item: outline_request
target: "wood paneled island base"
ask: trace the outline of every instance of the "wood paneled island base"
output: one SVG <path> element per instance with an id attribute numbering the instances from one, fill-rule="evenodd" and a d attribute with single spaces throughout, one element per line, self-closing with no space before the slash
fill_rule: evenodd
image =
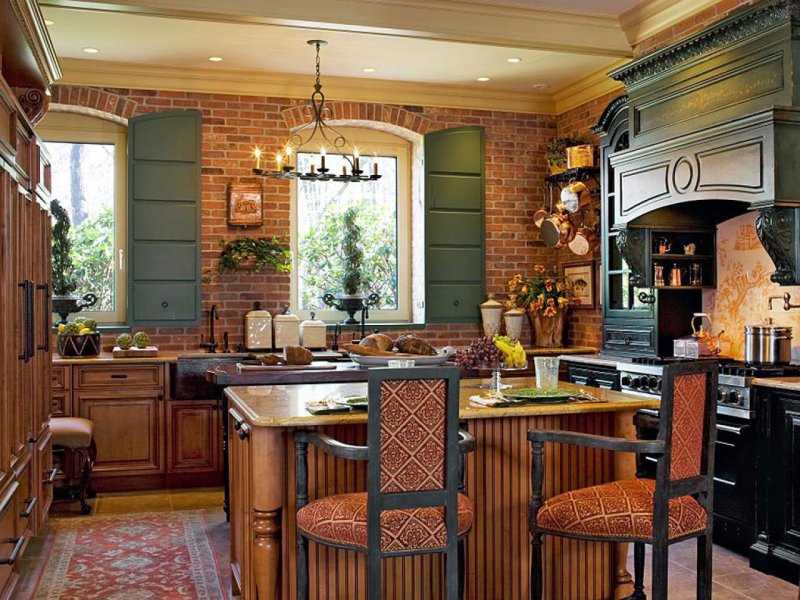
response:
<path id="1" fill-rule="evenodd" d="M 226 390 L 230 403 L 231 556 L 234 591 L 247 600 L 295 599 L 295 482 L 293 430 L 314 427 L 346 443 L 366 444 L 366 412 L 315 416 L 304 410 L 305 402 L 338 393 L 367 395 L 365 383 L 235 387 Z M 475 503 L 475 523 L 466 544 L 466 598 L 473 600 L 521 600 L 529 598 L 529 543 L 527 513 L 530 490 L 531 455 L 525 438 L 527 429 L 561 429 L 595 434 L 633 437 L 631 417 L 635 409 L 658 407 L 658 401 L 641 399 L 603 390 L 590 391 L 603 402 L 533 405 L 505 408 L 484 408 L 470 404 L 469 397 L 478 393 L 481 380 L 462 380 L 460 414 L 464 426 L 476 439 L 476 451 L 466 457 L 466 493 Z M 609 599 L 629 591 L 624 546 L 545 538 L 545 597 L 556 599 Z M 545 497 L 571 489 L 633 476 L 633 457 L 583 448 L 549 445 L 545 450 Z M 318 600 L 366 600 L 366 565 L 363 555 L 310 544 L 311 598 Z M 442 599 L 442 555 L 384 560 L 384 599 Z M 366 465 L 327 456 L 309 447 L 309 499 L 366 489 Z M 515 380 L 515 387 L 535 386 L 534 380 Z"/>

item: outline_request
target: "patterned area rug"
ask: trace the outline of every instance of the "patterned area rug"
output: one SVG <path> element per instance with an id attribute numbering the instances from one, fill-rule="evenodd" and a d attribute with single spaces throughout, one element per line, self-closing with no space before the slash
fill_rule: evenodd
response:
<path id="1" fill-rule="evenodd" d="M 201 511 L 178 511 L 53 520 L 51 526 L 55 539 L 34 596 L 34 600 L 161 600 L 165 599 L 220 600 L 226 597 L 221 587 L 217 564 Z"/>

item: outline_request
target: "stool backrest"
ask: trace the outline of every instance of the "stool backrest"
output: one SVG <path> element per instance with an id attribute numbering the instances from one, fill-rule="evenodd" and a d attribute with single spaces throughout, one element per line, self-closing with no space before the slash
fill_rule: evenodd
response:
<path id="1" fill-rule="evenodd" d="M 712 485 L 714 449 L 716 434 L 716 419 L 718 363 L 712 360 L 707 361 L 676 362 L 665 366 L 663 372 L 659 438 L 666 442 L 665 458 L 660 462 L 657 485 L 666 485 L 670 497 L 709 491 Z"/>
<path id="2" fill-rule="evenodd" d="M 444 506 L 449 545 L 457 540 L 457 501 L 459 466 L 458 437 L 459 371 L 454 367 L 418 367 L 397 369 L 371 369 L 368 375 L 369 408 L 368 417 L 368 545 L 373 548 L 380 548 L 380 515 L 382 511 L 392 509 L 410 509 L 434 506 Z"/>

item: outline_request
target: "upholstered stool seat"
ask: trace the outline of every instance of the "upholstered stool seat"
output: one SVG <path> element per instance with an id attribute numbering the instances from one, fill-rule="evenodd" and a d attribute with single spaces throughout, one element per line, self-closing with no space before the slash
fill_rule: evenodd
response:
<path id="1" fill-rule="evenodd" d="M 297 527 L 311 539 L 347 547 L 356 550 L 367 551 L 367 493 L 351 493 L 331 496 L 314 501 L 301 508 L 297 514 Z M 444 548 L 448 542 L 443 507 L 426 507 L 409 509 L 384 510 L 381 515 L 381 546 L 383 552 L 394 552 L 440 548 Z M 458 494 L 458 538 L 466 535 L 472 527 L 474 511 L 472 501 L 463 494 Z"/>
<path id="2" fill-rule="evenodd" d="M 61 448 L 65 450 L 62 468 L 68 479 L 67 485 L 74 490 L 75 471 L 79 471 L 80 480 L 79 485 L 81 509 L 84 514 L 90 513 L 91 508 L 87 501 L 90 490 L 90 478 L 96 456 L 96 447 L 93 436 L 94 426 L 92 421 L 84 418 L 72 417 L 53 417 L 49 420 L 54 450 Z"/>
<path id="3" fill-rule="evenodd" d="M 94 426 L 93 422 L 87 419 L 75 417 L 60 417 L 51 419 L 50 426 L 53 444 L 70 448 L 86 448 L 90 446 L 93 438 L 93 434 Z"/>
<path id="4" fill-rule="evenodd" d="M 546 500 L 539 511 L 537 518 L 537 529 L 547 533 L 596 538 L 628 538 L 632 540 L 651 540 L 653 536 L 653 517 L 655 481 L 647 479 L 617 481 L 566 492 Z M 683 496 L 669 500 L 668 513 L 668 539 L 680 538 L 703 531 L 706 527 L 707 513 L 697 500 L 690 496 Z"/>

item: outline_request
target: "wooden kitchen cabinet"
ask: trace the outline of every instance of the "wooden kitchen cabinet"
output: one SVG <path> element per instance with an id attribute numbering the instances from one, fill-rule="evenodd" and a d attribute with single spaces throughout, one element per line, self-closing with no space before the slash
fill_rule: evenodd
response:
<path id="1" fill-rule="evenodd" d="M 169 400 L 167 404 L 167 473 L 173 474 L 218 471 L 221 467 L 221 432 L 218 400 Z"/>
<path id="2" fill-rule="evenodd" d="M 107 390 L 75 391 L 73 395 L 77 416 L 91 420 L 94 424 L 94 436 L 97 449 L 97 456 L 92 474 L 92 480 L 106 476 L 130 476 L 163 474 L 165 469 L 163 428 L 164 418 L 164 394 L 162 389 L 143 390 L 131 389 L 127 390 Z"/>

